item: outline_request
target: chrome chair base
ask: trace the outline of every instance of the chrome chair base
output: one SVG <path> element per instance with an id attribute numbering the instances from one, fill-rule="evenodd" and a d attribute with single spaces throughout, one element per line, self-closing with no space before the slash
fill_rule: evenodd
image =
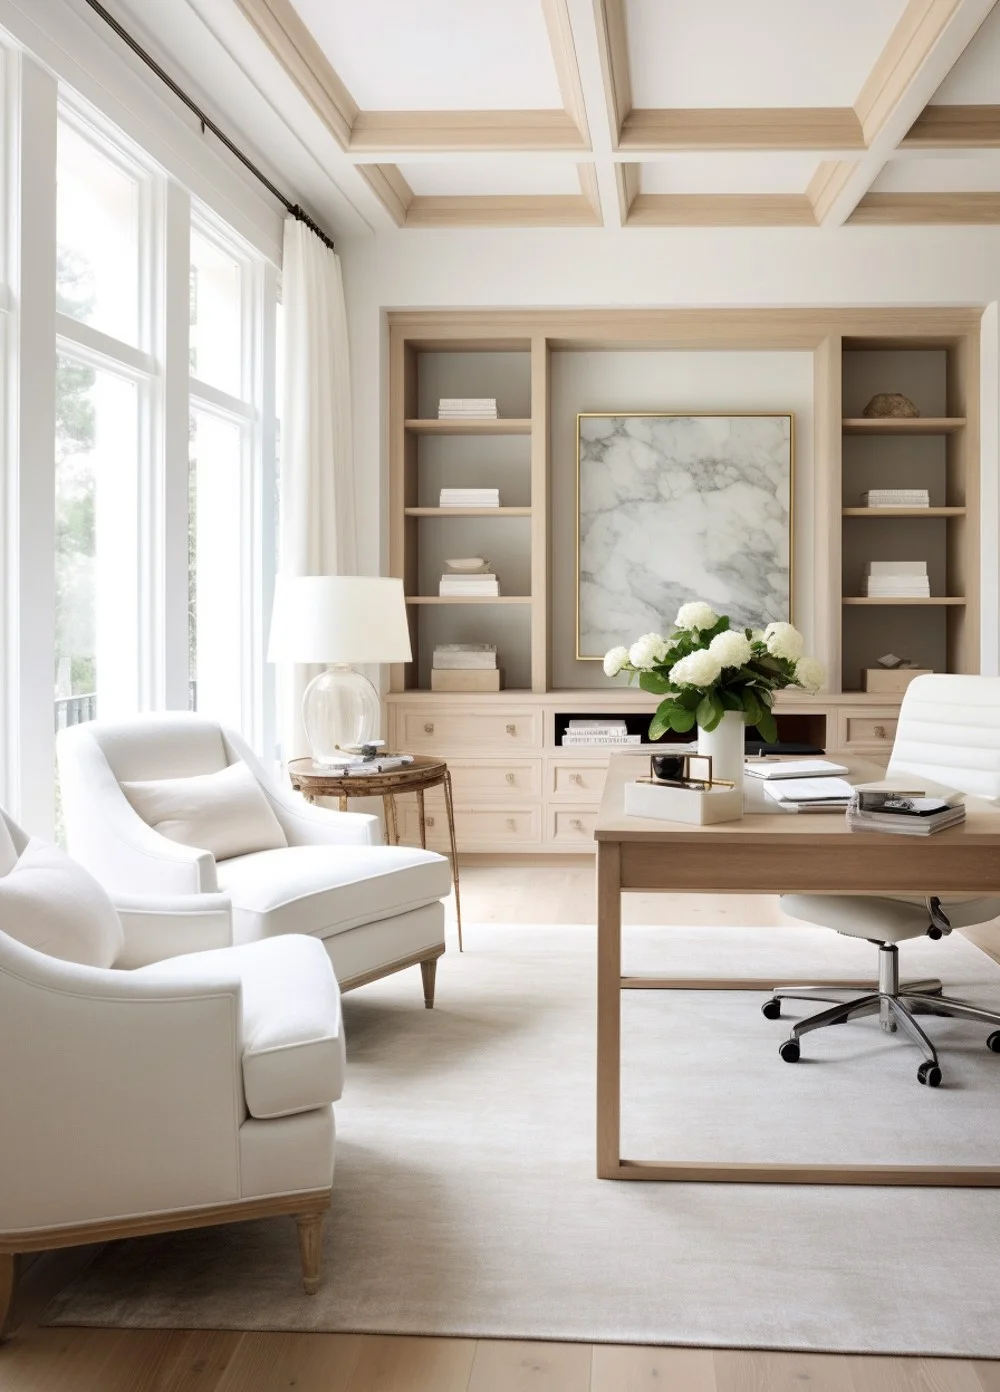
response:
<path id="1" fill-rule="evenodd" d="M 778 987 L 761 1009 L 767 1019 L 780 1017 L 782 999 L 831 1001 L 832 1006 L 793 1025 L 788 1039 L 779 1046 L 779 1054 L 787 1062 L 799 1061 L 801 1036 L 817 1029 L 876 1014 L 882 1029 L 889 1034 L 901 1030 L 923 1053 L 923 1061 L 918 1069 L 918 1081 L 931 1087 L 940 1085 L 942 1074 L 935 1046 L 915 1018 L 918 1013 L 962 1018 L 1000 1027 L 1000 1014 L 944 995 L 942 983 L 934 978 L 900 984 L 898 974 L 898 948 L 893 944 L 879 944 L 879 980 L 871 992 L 860 994 L 823 987 Z M 986 1046 L 1000 1054 L 1000 1031 L 999 1027 L 989 1035 Z"/>

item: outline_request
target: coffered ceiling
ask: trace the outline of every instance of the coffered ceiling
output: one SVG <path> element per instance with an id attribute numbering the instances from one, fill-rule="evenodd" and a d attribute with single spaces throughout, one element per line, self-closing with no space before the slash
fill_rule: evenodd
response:
<path id="1" fill-rule="evenodd" d="M 350 178 L 361 183 L 382 216 L 401 227 L 823 225 L 850 223 L 1000 223 L 1000 2 L 994 0 L 678 0 L 214 0 L 234 6 L 335 140 Z"/>

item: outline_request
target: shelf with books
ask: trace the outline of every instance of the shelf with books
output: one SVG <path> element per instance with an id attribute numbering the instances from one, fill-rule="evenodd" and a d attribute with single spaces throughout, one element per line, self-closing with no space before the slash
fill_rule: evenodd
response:
<path id="1" fill-rule="evenodd" d="M 426 507 L 414 506 L 404 508 L 405 515 L 409 517 L 444 518 L 462 518 L 531 517 L 532 509 L 526 506 L 474 507 Z"/>
<path id="2" fill-rule="evenodd" d="M 529 435 L 533 424 L 530 418 L 481 418 L 471 417 L 463 419 L 451 418 L 446 419 L 432 418 L 425 419 L 409 418 L 404 421 L 405 430 L 413 434 L 442 435 Z"/>
<path id="3" fill-rule="evenodd" d="M 902 596 L 884 597 L 846 596 L 841 598 L 844 606 L 869 606 L 874 607 L 897 606 L 943 606 L 948 607 L 965 606 L 967 601 L 965 597 L 949 596 Z"/>
<path id="4" fill-rule="evenodd" d="M 929 507 L 843 507 L 842 516 L 846 518 L 878 519 L 929 518 L 954 518 L 966 516 L 967 511 L 966 507 L 933 506 Z"/>
<path id="5" fill-rule="evenodd" d="M 406 603 L 412 605 L 475 605 L 479 606 L 492 605 L 530 605 L 532 600 L 530 595 L 480 597 L 476 596 L 452 596 L 412 595 L 406 597 Z"/>

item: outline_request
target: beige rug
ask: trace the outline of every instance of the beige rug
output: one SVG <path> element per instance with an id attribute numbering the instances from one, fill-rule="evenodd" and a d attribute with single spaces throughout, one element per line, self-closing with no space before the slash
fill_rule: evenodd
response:
<path id="1" fill-rule="evenodd" d="M 338 1108 L 339 1147 L 324 1288 L 311 1300 L 300 1293 L 293 1224 L 273 1221 L 133 1241 L 112 1246 L 50 1309 L 49 1320 L 61 1324 L 378 1332 L 1000 1357 L 1000 1191 L 671 1185 L 601 1182 L 594 1178 L 594 930 L 589 927 L 469 927 L 465 956 L 450 952 L 440 965 L 437 1009 L 423 1011 L 416 971 L 375 984 L 345 998 L 350 1064 L 348 1094 Z M 940 1019 L 929 1024 L 942 1049 L 946 1085 L 935 1091 L 917 1085 L 917 1052 L 863 1021 L 809 1037 L 799 1066 L 783 1064 L 776 1053 L 783 1026 L 762 1019 L 758 994 L 631 992 L 625 996 L 625 1155 L 647 1157 L 995 1163 L 1000 1159 L 1000 1058 L 986 1051 L 982 1028 Z M 636 928 L 626 930 L 627 968 L 713 973 L 867 973 L 875 950 L 821 930 Z M 905 976 L 936 974 L 968 997 L 1000 1003 L 1000 969 L 958 936 L 903 946 Z"/>

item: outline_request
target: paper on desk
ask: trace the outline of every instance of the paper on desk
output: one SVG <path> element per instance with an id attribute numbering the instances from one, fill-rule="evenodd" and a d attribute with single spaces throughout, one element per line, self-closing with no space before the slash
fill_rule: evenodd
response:
<path id="1" fill-rule="evenodd" d="M 846 780 L 836 777 L 824 776 L 816 778 L 783 779 L 764 783 L 764 791 L 766 795 L 778 802 L 803 803 L 841 801 L 845 806 L 853 791 L 850 784 Z"/>

